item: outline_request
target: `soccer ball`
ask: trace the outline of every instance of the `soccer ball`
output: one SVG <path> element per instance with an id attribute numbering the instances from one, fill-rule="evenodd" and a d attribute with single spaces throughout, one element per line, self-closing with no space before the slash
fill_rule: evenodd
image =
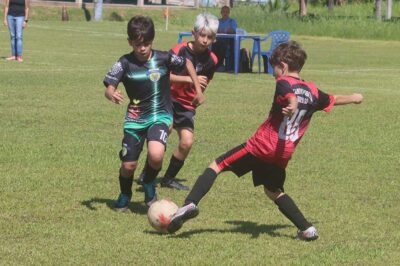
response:
<path id="1" fill-rule="evenodd" d="M 148 210 L 147 214 L 150 225 L 158 231 L 164 233 L 168 233 L 167 228 L 171 221 L 172 216 L 177 212 L 178 208 L 178 207 L 175 203 L 168 199 L 162 199 L 153 203 Z"/>

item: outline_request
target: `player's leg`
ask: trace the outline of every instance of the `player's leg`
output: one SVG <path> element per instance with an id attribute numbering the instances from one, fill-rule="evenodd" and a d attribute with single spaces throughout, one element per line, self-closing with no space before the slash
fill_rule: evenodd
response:
<path id="1" fill-rule="evenodd" d="M 124 137 L 122 141 L 122 148 L 120 152 L 121 165 L 119 175 L 120 193 L 117 200 L 115 204 L 115 209 L 121 211 L 126 211 L 132 197 L 132 190 L 133 176 L 137 166 L 137 161 L 141 152 L 144 142 L 140 134 L 135 133 L 125 129 L 124 133 Z"/>
<path id="2" fill-rule="evenodd" d="M 174 233 L 181 228 L 184 222 L 197 216 L 199 212 L 199 210 L 197 206 L 202 198 L 208 193 L 220 172 L 225 171 L 233 171 L 237 176 L 241 176 L 250 171 L 252 166 L 249 160 L 250 156 L 244 144 L 242 144 L 223 154 L 210 164 L 205 170 L 202 175 L 199 176 L 190 192 L 185 200 L 184 206 L 178 209 L 177 213 L 172 217 L 171 222 L 167 229 L 170 233 Z"/>
<path id="3" fill-rule="evenodd" d="M 167 142 L 169 129 L 167 125 L 163 123 L 159 124 L 152 125 L 148 130 L 147 134 L 148 144 L 148 151 L 147 160 L 144 171 L 143 186 L 145 193 L 145 202 L 147 206 L 150 206 L 153 202 L 157 200 L 156 190 L 155 185 L 155 181 L 159 172 L 161 169 Z"/>
<path id="4" fill-rule="evenodd" d="M 296 204 L 291 197 L 283 192 L 284 191 L 283 187 L 285 180 L 286 172 L 285 174 L 285 169 L 272 165 L 266 165 L 262 170 L 253 172 L 253 180 L 255 184 L 263 184 L 265 193 L 269 199 L 271 199 L 277 205 L 280 212 L 294 224 L 299 230 L 298 234 L 298 238 L 302 240 L 314 240 L 318 238 L 317 230 L 312 225 L 304 216 Z"/>
<path id="5" fill-rule="evenodd" d="M 186 159 L 190 151 L 194 141 L 194 122 L 195 110 L 190 110 L 186 108 L 177 102 L 173 102 L 174 108 L 174 127 L 178 134 L 179 138 L 179 142 L 178 147 L 174 150 L 172 155 L 167 169 L 161 181 L 161 186 L 165 187 L 174 188 L 180 190 L 188 190 L 189 188 L 180 183 L 176 179 L 177 175 L 183 166 Z"/>
<path id="6" fill-rule="evenodd" d="M 194 132 L 190 129 L 182 128 L 177 129 L 179 138 L 179 142 L 178 146 L 174 151 L 172 155 L 167 169 L 161 182 L 161 186 L 166 187 L 174 188 L 180 190 L 188 190 L 189 188 L 180 183 L 176 179 L 177 175 L 183 166 L 184 162 L 188 155 L 193 144 L 194 140 Z"/>

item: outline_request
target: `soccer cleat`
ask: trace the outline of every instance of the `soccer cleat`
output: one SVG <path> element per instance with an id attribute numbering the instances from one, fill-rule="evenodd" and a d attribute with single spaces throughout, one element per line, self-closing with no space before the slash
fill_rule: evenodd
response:
<path id="1" fill-rule="evenodd" d="M 132 195 L 128 195 L 126 194 L 120 193 L 118 198 L 116 202 L 114 207 L 116 211 L 121 211 L 123 212 L 128 210 L 128 206 L 130 202 Z"/>
<path id="2" fill-rule="evenodd" d="M 176 213 L 172 216 L 171 221 L 166 230 L 170 233 L 174 233 L 179 230 L 186 221 L 190 219 L 194 218 L 199 214 L 199 210 L 197 206 L 193 203 L 184 206 L 178 209 Z"/>
<path id="3" fill-rule="evenodd" d="M 316 228 L 313 226 L 312 226 L 307 229 L 303 231 L 299 231 L 297 234 L 297 239 L 305 241 L 312 241 L 318 239 L 318 234 Z"/>
<path id="4" fill-rule="evenodd" d="M 170 179 L 170 178 L 163 177 L 160 183 L 162 187 L 174 188 L 178 190 L 189 190 L 189 187 L 183 185 L 174 179 Z"/>
<path id="5" fill-rule="evenodd" d="M 157 201 L 157 197 L 155 183 L 153 180 L 152 182 L 148 183 L 143 183 L 143 187 L 145 196 L 145 203 L 148 207 L 152 206 L 150 205 L 156 201 Z"/>

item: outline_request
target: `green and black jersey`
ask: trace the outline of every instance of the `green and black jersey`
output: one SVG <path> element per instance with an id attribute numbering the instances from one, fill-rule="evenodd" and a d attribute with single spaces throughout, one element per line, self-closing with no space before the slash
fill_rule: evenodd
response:
<path id="1" fill-rule="evenodd" d="M 141 62 L 135 57 L 133 52 L 122 56 L 112 67 L 107 74 L 103 82 L 106 87 L 110 85 L 117 87 L 120 82 L 123 83 L 127 94 L 129 98 L 129 102 L 125 118 L 124 129 L 144 129 L 155 123 L 164 123 L 170 126 L 172 122 L 172 106 L 170 92 L 170 79 L 169 75 L 171 70 L 180 70 L 184 68 L 187 60 L 172 53 L 152 50 L 152 54 L 151 59 L 145 62 Z"/>

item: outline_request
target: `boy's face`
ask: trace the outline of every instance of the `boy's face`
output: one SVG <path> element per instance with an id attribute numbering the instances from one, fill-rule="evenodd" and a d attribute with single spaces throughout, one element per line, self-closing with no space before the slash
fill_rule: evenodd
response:
<path id="1" fill-rule="evenodd" d="M 199 52 L 203 52 L 204 51 L 213 43 L 215 39 L 215 35 L 207 33 L 203 30 L 200 32 L 196 32 L 192 31 L 192 33 L 194 37 L 194 50 Z"/>
<path id="2" fill-rule="evenodd" d="M 221 11 L 221 15 L 223 20 L 225 20 L 229 17 L 230 13 L 230 9 L 228 8 L 222 8 Z"/>
<path id="3" fill-rule="evenodd" d="M 152 41 L 144 42 L 142 39 L 133 41 L 133 40 L 128 39 L 129 44 L 133 47 L 134 54 L 136 58 L 140 61 L 146 61 L 150 59 L 151 55 Z"/>

